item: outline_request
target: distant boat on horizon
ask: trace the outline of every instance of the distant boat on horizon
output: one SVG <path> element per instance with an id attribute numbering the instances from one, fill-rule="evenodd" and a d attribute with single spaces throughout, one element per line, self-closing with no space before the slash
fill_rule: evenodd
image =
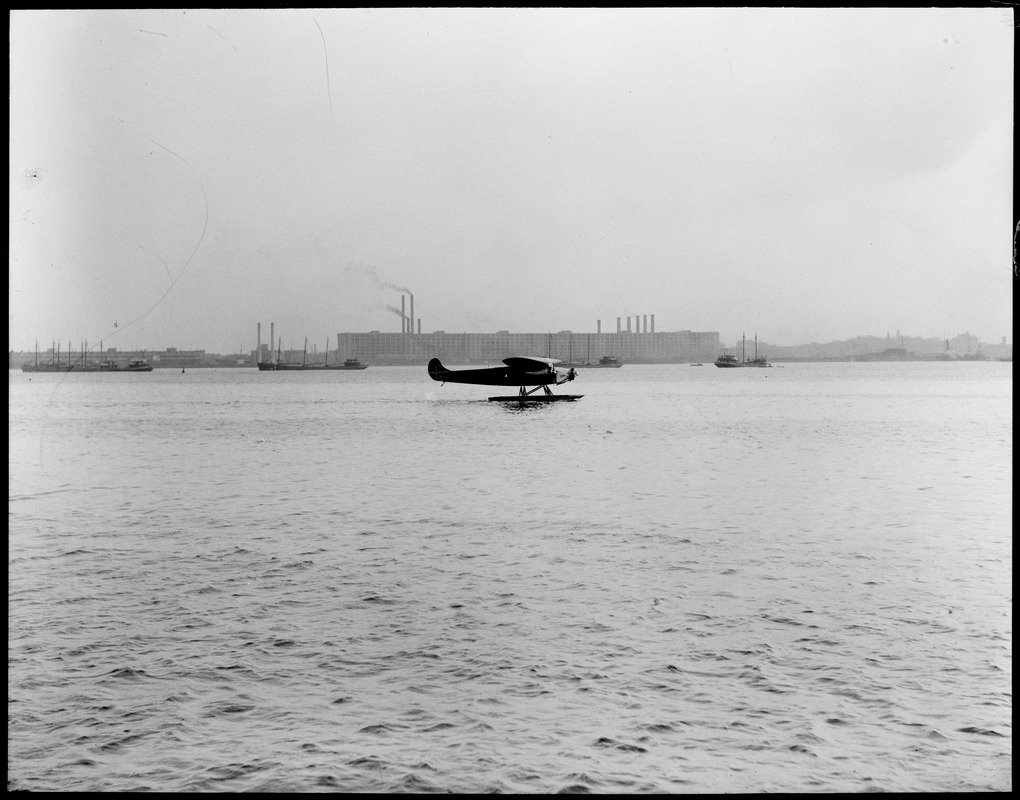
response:
<path id="1" fill-rule="evenodd" d="M 719 356 L 714 363 L 716 367 L 725 368 L 754 367 L 761 368 L 769 368 L 773 365 L 769 363 L 764 356 L 760 357 L 757 354 L 757 335 L 755 335 L 755 357 L 750 360 L 746 359 L 744 352 L 746 343 L 746 337 L 742 335 L 742 353 L 741 360 L 738 361 L 735 355 L 726 353 Z"/>
<path id="2" fill-rule="evenodd" d="M 569 351 L 568 360 L 562 364 L 564 367 L 587 368 L 617 368 L 623 366 L 623 362 L 613 356 L 601 356 L 597 362 L 590 361 L 590 340 L 591 334 L 587 334 L 587 354 L 585 362 L 573 362 L 572 355 L 572 333 L 569 342 Z"/>
<path id="3" fill-rule="evenodd" d="M 154 369 L 147 361 L 140 359 L 132 359 L 126 367 L 121 367 L 118 362 L 105 356 L 97 363 L 89 363 L 87 350 L 84 344 L 81 354 L 76 362 L 71 362 L 70 347 L 68 348 L 68 364 L 61 364 L 59 346 L 54 346 L 55 356 L 48 361 L 40 363 L 38 359 L 38 345 L 36 345 L 35 359 L 33 363 L 24 363 L 20 366 L 22 371 L 28 373 L 67 372 L 148 372 Z"/>
<path id="4" fill-rule="evenodd" d="M 307 363 L 307 339 L 306 337 L 301 364 L 289 363 L 280 361 L 282 345 L 278 346 L 276 361 L 257 362 L 259 371 L 315 371 L 362 370 L 368 368 L 369 364 L 362 364 L 357 358 L 348 358 L 340 364 L 328 364 L 328 349 L 327 349 L 324 363 Z"/>

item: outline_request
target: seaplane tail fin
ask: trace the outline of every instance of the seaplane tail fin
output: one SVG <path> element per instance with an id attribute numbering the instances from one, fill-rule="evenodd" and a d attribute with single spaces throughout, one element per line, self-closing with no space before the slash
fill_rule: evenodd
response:
<path id="1" fill-rule="evenodd" d="M 432 358 L 429 362 L 427 367 L 429 376 L 436 381 L 443 381 L 444 379 L 443 375 L 447 371 L 438 358 Z"/>

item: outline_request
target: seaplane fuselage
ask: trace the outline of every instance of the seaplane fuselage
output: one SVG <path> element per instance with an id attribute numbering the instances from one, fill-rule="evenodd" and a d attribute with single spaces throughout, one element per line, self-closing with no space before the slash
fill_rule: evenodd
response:
<path id="1" fill-rule="evenodd" d="M 558 359 L 531 357 L 510 357 L 503 360 L 504 366 L 483 368 L 451 370 L 443 366 L 438 358 L 432 358 L 428 365 L 428 373 L 433 380 L 444 382 L 499 386 L 544 386 L 562 384 L 575 378 L 575 370 L 556 367 Z"/>

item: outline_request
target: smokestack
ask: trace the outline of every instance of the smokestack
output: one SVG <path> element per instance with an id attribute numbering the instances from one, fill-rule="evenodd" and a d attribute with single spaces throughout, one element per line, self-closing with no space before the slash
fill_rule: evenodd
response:
<path id="1" fill-rule="evenodd" d="M 648 333 L 648 317 L 647 315 L 643 315 L 643 331 L 644 333 Z"/>
<path id="2" fill-rule="evenodd" d="M 597 320 L 597 333 L 601 335 L 601 320 Z"/>
<path id="3" fill-rule="evenodd" d="M 405 308 L 405 296 L 401 294 L 401 306 L 402 328 L 401 334 L 408 332 L 407 318 Z"/>
<path id="4" fill-rule="evenodd" d="M 274 341 L 275 343 L 275 323 L 271 323 L 271 330 L 270 353 L 270 361 L 272 361 L 275 350 Z"/>
<path id="5" fill-rule="evenodd" d="M 627 315 L 626 320 L 626 327 L 627 333 L 631 333 L 632 330 L 631 325 L 631 317 Z"/>
<path id="6" fill-rule="evenodd" d="M 621 331 L 621 317 L 617 317 L 616 320 L 617 325 L 616 326 L 618 335 Z"/>
<path id="7" fill-rule="evenodd" d="M 651 316 L 651 333 L 655 334 L 655 315 L 653 314 L 649 316 Z"/>
<path id="8" fill-rule="evenodd" d="M 256 367 L 258 362 L 261 358 L 261 324 L 260 321 L 257 325 L 257 345 L 255 361 L 256 361 Z"/>
<path id="9" fill-rule="evenodd" d="M 409 328 L 408 332 L 412 334 L 414 333 L 414 299 L 413 294 L 408 293 L 410 294 L 410 307 Z"/>

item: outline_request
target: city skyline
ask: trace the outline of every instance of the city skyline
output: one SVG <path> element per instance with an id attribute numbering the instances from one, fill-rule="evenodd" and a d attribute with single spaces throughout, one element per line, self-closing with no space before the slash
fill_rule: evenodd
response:
<path id="1" fill-rule="evenodd" d="M 943 339 L 965 329 L 992 343 L 1012 334 L 1012 12 L 1008 9 L 432 9 L 185 9 L 13 11 L 11 17 L 9 349 L 24 350 L 55 337 L 137 349 L 156 341 L 229 353 L 253 341 L 254 320 L 273 320 L 288 337 L 318 339 L 339 331 L 400 330 L 400 294 L 413 294 L 423 331 L 519 331 L 615 329 L 615 317 L 655 314 L 659 330 L 715 330 L 728 342 L 747 330 L 788 345 L 897 330 Z"/>
<path id="2" fill-rule="evenodd" d="M 860 334 L 846 339 L 782 344 L 752 334 L 749 339 L 746 334 L 731 341 L 718 337 L 719 349 L 729 351 L 739 350 L 742 345 L 755 346 L 755 338 L 759 347 L 782 351 L 810 350 L 860 354 L 879 351 L 887 347 L 917 348 L 922 354 L 945 350 L 961 354 L 985 348 L 1012 353 L 1013 342 L 1004 335 L 997 341 L 987 341 L 968 331 L 946 336 L 919 336 L 897 331 L 883 334 Z M 96 343 L 65 341 L 36 342 L 39 357 L 71 353 L 73 358 L 79 356 L 85 347 L 90 357 L 106 353 L 141 355 L 148 353 L 185 352 L 201 352 L 211 356 L 250 356 L 258 350 L 258 332 L 250 347 L 243 343 L 233 350 L 218 350 L 205 347 L 179 347 L 172 345 L 139 348 L 119 346 L 106 347 L 103 342 Z M 603 330 L 601 334 L 563 329 L 555 331 L 498 331 L 482 332 L 424 331 L 413 336 L 423 341 L 432 341 L 436 333 L 464 336 L 490 337 L 503 333 L 516 337 L 541 337 L 543 344 L 532 355 L 545 351 L 544 336 L 554 340 L 557 352 L 567 347 L 565 335 L 577 337 L 579 355 L 582 351 L 586 337 L 597 336 L 603 341 L 617 342 L 616 335 L 626 338 L 648 334 L 652 336 L 669 337 L 679 333 L 716 336 L 718 332 L 681 330 L 629 331 Z M 261 347 L 265 354 L 270 352 L 270 341 L 289 357 L 302 353 L 306 345 L 309 356 L 342 351 L 339 340 L 380 334 L 392 341 L 394 337 L 409 335 L 398 331 L 341 331 L 317 341 L 300 337 L 301 346 L 283 345 L 274 329 L 267 325 L 262 328 Z M 16 360 L 36 353 L 35 346 L 27 349 L 10 348 L 9 352 Z"/>

